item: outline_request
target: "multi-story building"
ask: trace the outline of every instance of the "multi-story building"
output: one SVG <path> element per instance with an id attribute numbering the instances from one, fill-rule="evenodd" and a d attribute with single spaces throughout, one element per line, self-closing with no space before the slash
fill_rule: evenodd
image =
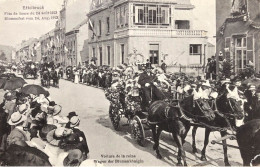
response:
<path id="1" fill-rule="evenodd" d="M 65 65 L 65 54 L 66 56 L 65 48 L 65 44 L 66 20 L 66 12 L 65 3 L 62 8 L 59 15 L 59 19 L 56 22 L 54 32 L 54 41 L 55 45 L 54 54 L 54 60 L 53 60 L 55 64 Z"/>
<path id="2" fill-rule="evenodd" d="M 43 62 L 50 61 L 48 62 L 54 61 L 55 57 L 54 51 L 56 47 L 54 41 L 55 41 L 54 30 L 54 29 L 52 30 L 40 37 L 40 40 L 39 40 L 41 44 L 40 47 L 41 45 L 41 61 Z"/>
<path id="3" fill-rule="evenodd" d="M 193 29 L 193 16 L 192 12 L 194 7 L 190 2 L 190 0 L 148 0 L 93 0 L 90 12 L 88 13 L 90 29 L 94 31 L 89 31 L 89 52 L 90 58 L 95 57 L 98 65 L 110 65 L 115 66 L 124 63 L 134 63 L 137 61 L 144 62 L 148 59 L 153 64 L 158 66 L 163 59 L 168 65 L 174 64 L 189 65 L 200 65 L 204 64 L 207 45 L 207 38 L 206 31 Z"/>
<path id="4" fill-rule="evenodd" d="M 82 59 L 80 52 L 82 51 L 84 43 L 85 40 L 88 39 L 88 28 L 86 14 L 88 13 L 89 9 L 89 1 L 83 0 L 67 0 L 65 7 L 65 30 L 65 40 L 66 52 L 64 57 L 65 65 L 68 66 L 70 65 L 75 66 L 82 65 L 82 60 L 85 60 L 87 55 L 84 54 Z"/>
<path id="5" fill-rule="evenodd" d="M 88 56 L 86 55 L 82 55 L 79 53 L 83 50 L 84 42 L 85 41 L 88 34 L 88 21 L 86 18 L 84 21 L 70 31 L 65 34 L 66 38 L 66 43 L 65 41 L 68 50 L 67 54 L 66 65 L 74 66 L 78 66 L 82 65 L 82 56 Z M 83 58 L 83 59 L 87 59 L 85 58 Z"/>
<path id="6" fill-rule="evenodd" d="M 251 61 L 254 65 L 257 72 L 259 72 L 260 68 L 260 61 L 259 57 L 260 53 L 260 9 L 260 2 L 257 0 L 217 0 L 217 27 L 218 31 L 217 34 L 217 55 L 222 56 L 218 59 L 222 60 L 224 58 L 231 61 L 235 67 L 233 72 L 238 72 L 246 67 L 247 64 Z"/>
<path id="7" fill-rule="evenodd" d="M 35 38 L 31 38 L 28 40 L 23 40 L 19 47 L 16 48 L 16 59 L 20 61 L 26 61 L 31 60 L 35 62 L 38 61 L 40 61 L 41 57 L 41 51 L 39 45 L 39 40 Z"/>

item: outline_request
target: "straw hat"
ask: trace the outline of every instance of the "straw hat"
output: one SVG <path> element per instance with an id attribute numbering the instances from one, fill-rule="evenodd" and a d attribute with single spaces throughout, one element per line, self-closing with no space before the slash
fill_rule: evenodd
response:
<path id="1" fill-rule="evenodd" d="M 18 110 L 20 114 L 23 114 L 27 109 L 28 111 L 29 105 L 27 104 L 21 104 L 20 106 L 19 104 Z"/>
<path id="2" fill-rule="evenodd" d="M 256 90 L 256 87 L 254 85 L 250 85 L 249 90 Z"/>
<path id="3" fill-rule="evenodd" d="M 23 115 L 18 112 L 16 112 L 12 114 L 11 117 L 8 122 L 9 125 L 16 125 L 21 123 L 25 121 L 26 120 L 26 116 Z"/>
<path id="4" fill-rule="evenodd" d="M 78 116 L 73 116 L 70 120 L 70 127 L 74 127 L 78 125 L 80 122 L 80 120 Z"/>
<path id="5" fill-rule="evenodd" d="M 72 149 L 74 150 L 70 150 L 67 157 L 64 159 L 63 164 L 65 166 L 79 166 L 82 161 L 84 160 L 82 152 L 78 149 Z"/>
<path id="6" fill-rule="evenodd" d="M 55 105 L 54 107 L 53 116 L 56 116 L 57 115 L 61 112 L 62 108 L 60 105 Z"/>
<path id="7" fill-rule="evenodd" d="M 54 135 L 59 138 L 60 137 L 62 137 L 65 130 L 65 128 L 63 127 L 58 127 L 56 130 L 55 128 Z"/>
<path id="8" fill-rule="evenodd" d="M 221 83 L 222 85 L 226 83 L 231 83 L 231 82 L 229 78 L 225 78 L 227 79 L 221 81 Z"/>
<path id="9" fill-rule="evenodd" d="M 210 88 L 211 86 L 209 82 L 209 80 L 205 80 L 207 81 L 203 83 L 202 86 L 205 86 Z"/>

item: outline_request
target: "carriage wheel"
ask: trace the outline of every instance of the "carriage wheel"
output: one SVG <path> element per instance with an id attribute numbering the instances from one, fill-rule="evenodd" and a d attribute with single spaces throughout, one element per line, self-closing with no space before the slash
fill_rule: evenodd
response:
<path id="1" fill-rule="evenodd" d="M 118 110 L 118 109 L 110 105 L 109 114 L 109 116 L 115 130 L 118 131 L 119 127 L 120 117 Z"/>
<path id="2" fill-rule="evenodd" d="M 145 145 L 145 134 L 143 125 L 140 118 L 138 116 L 134 116 L 134 117 L 131 124 L 131 129 L 133 138 L 135 139 L 140 146 L 144 147 Z"/>

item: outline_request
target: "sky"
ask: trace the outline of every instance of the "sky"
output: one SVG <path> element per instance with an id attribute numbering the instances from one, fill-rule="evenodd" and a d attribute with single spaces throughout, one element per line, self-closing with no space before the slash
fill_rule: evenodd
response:
<path id="1" fill-rule="evenodd" d="M 5 15 L 4 16 L 5 12 L 9 12 L 13 14 L 13 12 L 22 12 L 41 11 L 39 12 L 48 11 L 55 11 L 59 12 L 62 7 L 63 0 L 0 0 L 0 44 L 3 45 L 15 46 L 23 41 L 21 40 L 26 40 L 32 37 L 38 38 L 42 35 L 53 29 L 54 29 L 56 20 L 55 19 L 49 20 L 34 20 L 24 21 L 20 20 L 16 21 L 12 20 L 4 20 L 4 17 L 18 17 L 13 15 L 11 16 Z M 212 37 L 215 36 L 216 29 L 216 25 L 215 20 L 216 19 L 215 12 L 215 0 L 191 0 L 191 2 L 195 7 L 193 12 L 194 16 L 194 23 L 193 25 L 194 29 L 204 30 L 208 31 L 209 41 L 215 45 L 215 39 Z M 22 7 L 25 6 L 44 6 L 44 10 L 40 9 L 41 10 L 23 10 Z M 47 15 L 40 15 L 43 16 L 49 16 Z M 54 14 L 53 16 L 58 16 Z M 75 1 L 77 0 L 70 0 Z M 85 1 L 91 1 L 87 0 Z"/>

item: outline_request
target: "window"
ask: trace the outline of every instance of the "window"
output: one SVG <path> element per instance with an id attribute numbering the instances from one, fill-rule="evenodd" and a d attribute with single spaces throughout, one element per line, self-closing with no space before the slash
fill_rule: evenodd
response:
<path id="1" fill-rule="evenodd" d="M 175 23 L 175 29 L 190 29 L 190 21 L 186 20 L 176 20 Z"/>
<path id="2" fill-rule="evenodd" d="M 120 27 L 120 8 L 117 8 L 116 11 L 116 23 L 117 27 Z"/>
<path id="3" fill-rule="evenodd" d="M 100 19 L 99 21 L 99 36 L 101 36 L 102 32 L 102 23 Z"/>
<path id="4" fill-rule="evenodd" d="M 107 46 L 107 57 L 108 65 L 110 65 L 110 46 Z"/>
<path id="5" fill-rule="evenodd" d="M 94 30 L 95 32 L 95 25 L 93 21 L 92 23 L 93 27 L 92 32 L 92 37 L 90 38 L 94 39 L 95 34 Z"/>
<path id="6" fill-rule="evenodd" d="M 92 48 L 92 57 L 96 57 L 95 54 L 95 48 Z"/>
<path id="7" fill-rule="evenodd" d="M 201 55 L 202 54 L 201 47 L 202 49 L 202 45 L 200 44 L 191 44 L 190 47 L 190 55 Z"/>
<path id="8" fill-rule="evenodd" d="M 169 6 L 167 5 L 155 5 L 139 4 L 135 4 L 133 12 L 134 14 L 133 20 L 134 18 L 134 23 L 138 25 L 170 25 L 170 19 L 171 11 Z"/>
<path id="9" fill-rule="evenodd" d="M 99 47 L 100 57 L 100 66 L 104 65 L 101 63 L 103 63 L 102 60 L 103 60 L 102 57 L 103 59 L 102 52 L 102 47 Z"/>
<path id="10" fill-rule="evenodd" d="M 248 37 L 238 36 L 237 38 L 236 36 L 234 40 L 235 44 L 235 51 L 234 55 L 235 61 L 235 71 L 237 72 L 245 68 L 246 66 L 249 62 L 250 60 L 253 64 L 254 60 L 253 49 L 253 45 L 252 43 L 253 39 L 252 37 Z"/>
<path id="11" fill-rule="evenodd" d="M 126 6 L 125 5 L 124 10 L 125 22 L 125 26 L 129 25 L 128 24 L 129 15 L 128 12 L 128 7 Z"/>
<path id="12" fill-rule="evenodd" d="M 155 24 L 157 23 L 156 19 L 157 21 L 157 15 L 156 6 L 150 6 L 148 9 L 148 22 L 150 25 Z"/>
<path id="13" fill-rule="evenodd" d="M 110 19 L 111 18 L 107 17 L 107 33 L 111 32 L 110 31 Z"/>
<path id="14" fill-rule="evenodd" d="M 121 62 L 123 65 L 124 62 L 124 58 L 125 56 L 124 53 L 125 55 L 124 44 L 121 44 Z"/>
<path id="15" fill-rule="evenodd" d="M 159 64 L 159 44 L 150 44 L 150 60 L 151 64 Z"/>

